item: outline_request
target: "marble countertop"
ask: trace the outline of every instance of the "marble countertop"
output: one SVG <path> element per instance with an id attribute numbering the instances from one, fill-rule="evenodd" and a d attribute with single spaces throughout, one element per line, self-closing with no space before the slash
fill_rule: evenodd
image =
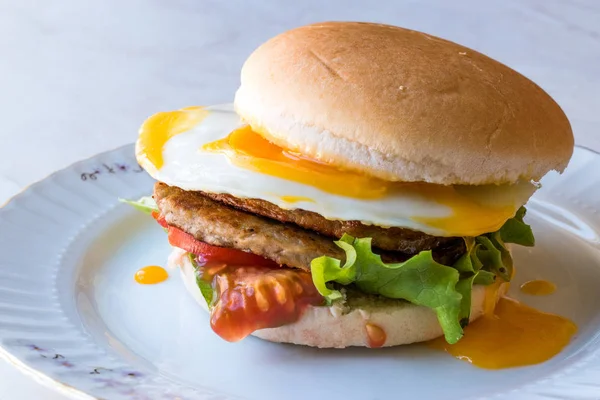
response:
<path id="1" fill-rule="evenodd" d="M 600 151 L 600 0 L 502 0 L 497 1 L 383 0 L 379 2 L 306 0 L 301 2 L 265 0 L 246 1 L 186 0 L 75 1 L 65 0 L 50 3 L 39 0 L 14 1 L 0 0 L 0 118 L 0 204 L 31 183 L 82 158 L 134 141 L 141 121 L 152 113 L 191 105 L 230 102 L 239 81 L 239 70 L 244 60 L 257 45 L 275 34 L 298 25 L 325 20 L 359 20 L 383 22 L 420 30 L 452 40 L 485 53 L 530 77 L 555 98 L 570 118 L 578 144 Z M 63 398 L 0 361 L 0 400 Z"/>

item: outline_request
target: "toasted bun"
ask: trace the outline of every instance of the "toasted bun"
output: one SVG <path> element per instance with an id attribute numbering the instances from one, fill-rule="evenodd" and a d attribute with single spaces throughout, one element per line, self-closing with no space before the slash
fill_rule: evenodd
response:
<path id="1" fill-rule="evenodd" d="M 520 179 L 538 180 L 550 170 L 563 171 L 573 152 L 573 136 L 569 122 L 560 107 L 536 84 L 510 68 L 480 53 L 452 42 L 419 32 L 381 24 L 346 22 L 327 22 L 294 29 L 273 38 L 261 46 L 248 58 L 241 71 L 241 85 L 235 96 L 235 109 L 252 127 L 279 145 L 333 165 L 392 181 L 422 181 L 441 184 L 460 184 L 513 183 Z"/>
<path id="2" fill-rule="evenodd" d="M 347 292 L 345 302 L 337 302 L 330 307 L 317 307 L 309 306 L 300 320 L 295 323 L 276 328 L 265 329 L 254 332 L 254 336 L 273 342 L 289 343 L 324 348 L 343 348 L 353 346 L 368 347 L 368 338 L 366 328 L 367 323 L 374 324 L 383 329 L 386 334 L 385 347 L 400 345 L 431 340 L 443 334 L 434 312 L 430 309 L 399 300 L 387 299 L 355 292 Z M 194 268 L 188 257 L 181 257 L 186 253 L 176 247 L 169 259 L 169 266 L 179 267 L 186 287 L 189 292 L 204 309 L 208 311 L 207 305 L 197 285 Z M 471 322 L 482 315 L 486 288 L 478 285 L 473 288 L 472 297 Z M 502 295 L 508 287 L 507 283 L 497 296 Z"/>

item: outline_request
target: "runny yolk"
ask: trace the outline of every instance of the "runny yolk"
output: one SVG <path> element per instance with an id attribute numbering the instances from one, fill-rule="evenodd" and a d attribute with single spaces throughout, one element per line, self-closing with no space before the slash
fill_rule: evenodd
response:
<path id="1" fill-rule="evenodd" d="M 489 308 L 493 307 L 493 300 L 487 301 L 492 296 L 488 296 L 484 305 L 488 312 L 465 328 L 463 337 L 458 343 L 451 345 L 446 342 L 443 337 L 436 339 L 430 343 L 432 347 L 445 350 L 456 358 L 469 362 L 478 367 L 489 369 L 498 369 L 532 365 L 546 361 L 560 352 L 568 343 L 577 330 L 576 325 L 567 318 L 539 311 L 507 297 L 501 297 L 493 311 L 489 313 Z"/>
<path id="2" fill-rule="evenodd" d="M 531 280 L 521 285 L 520 290 L 527 294 L 539 296 L 542 295 L 549 295 L 555 292 L 557 286 L 553 283 L 545 280 Z"/>
<path id="3" fill-rule="evenodd" d="M 383 197 L 389 189 L 389 183 L 378 179 L 365 176 L 348 171 L 343 171 L 318 161 L 306 158 L 296 153 L 289 151 L 270 142 L 259 134 L 253 131 L 250 126 L 244 126 L 232 132 L 226 137 L 220 140 L 203 145 L 203 151 L 223 152 L 236 165 L 242 168 L 313 186 L 332 194 L 363 199 L 374 199 Z"/>
<path id="4" fill-rule="evenodd" d="M 169 276 L 167 271 L 163 268 L 159 266 L 146 266 L 137 271 L 134 278 L 137 283 L 142 284 L 156 284 L 167 280 Z"/>
<path id="5" fill-rule="evenodd" d="M 209 113 L 209 111 L 199 106 L 194 106 L 175 111 L 165 112 L 160 112 L 147 119 L 140 128 L 139 135 L 136 148 L 137 158 L 146 170 L 159 170 L 163 165 L 163 148 L 167 141 L 173 137 L 179 134 L 187 131 L 199 124 Z"/>
<path id="6" fill-rule="evenodd" d="M 252 130 L 251 126 L 243 126 L 222 139 L 206 144 L 202 147 L 203 151 L 224 153 L 229 160 L 238 167 L 315 187 L 327 193 L 364 200 L 377 200 L 392 195 L 403 195 L 416 197 L 420 200 L 433 202 L 449 207 L 451 211 L 450 215 L 442 217 L 427 217 L 413 216 L 413 220 L 441 230 L 448 236 L 473 236 L 498 230 L 506 220 L 514 216 L 515 210 L 514 205 L 502 206 L 494 206 L 481 204 L 452 187 L 425 183 L 412 183 L 390 182 L 349 171 L 341 170 L 333 166 L 307 158 L 278 146 Z"/>
<path id="7" fill-rule="evenodd" d="M 280 199 L 285 202 L 289 203 L 306 202 L 314 202 L 314 200 L 310 198 L 302 196 L 281 196 Z"/>
<path id="8" fill-rule="evenodd" d="M 516 211 L 513 205 L 501 206 L 487 206 L 479 203 L 457 192 L 455 188 L 451 186 L 447 186 L 419 183 L 417 190 L 420 196 L 427 199 L 432 199 L 438 203 L 447 206 L 452 210 L 451 214 L 445 217 L 424 217 L 420 216 L 411 218 L 415 221 L 444 231 L 446 235 L 453 236 L 477 236 L 484 233 L 494 232 L 500 229 L 506 221 L 514 216 Z"/>

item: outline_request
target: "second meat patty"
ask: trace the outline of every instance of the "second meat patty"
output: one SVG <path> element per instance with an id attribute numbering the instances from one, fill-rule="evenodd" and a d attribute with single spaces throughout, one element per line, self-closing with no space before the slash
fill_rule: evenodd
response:
<path id="1" fill-rule="evenodd" d="M 287 223 L 292 223 L 330 237 L 339 238 L 345 233 L 361 238 L 366 237 L 372 238 L 373 246 L 388 251 L 397 251 L 407 254 L 415 254 L 423 250 L 434 249 L 454 242 L 456 238 L 448 237 L 437 237 L 409 229 L 396 227 L 384 228 L 373 225 L 366 225 L 358 221 L 351 221 L 329 220 L 317 213 L 300 209 L 290 210 L 285 210 L 270 202 L 259 199 L 243 199 L 227 194 L 220 194 L 204 192 L 197 192 L 212 199 L 245 211 Z"/>
<path id="2" fill-rule="evenodd" d="M 344 260 L 344 252 L 333 243 L 335 239 L 303 228 L 293 223 L 285 223 L 231 207 L 221 202 L 210 198 L 202 192 L 186 191 L 160 182 L 155 184 L 154 197 L 161 212 L 167 223 L 179 228 L 192 235 L 197 239 L 212 245 L 238 249 L 262 256 L 283 265 L 309 270 L 311 260 L 324 255 Z M 408 241 L 410 252 L 379 251 L 383 259 L 388 262 L 404 260 L 419 251 L 433 249 L 436 260 L 450 266 L 464 251 L 464 244 L 461 238 L 437 238 L 426 235 L 426 240 L 414 240 L 416 232 L 411 231 Z M 224 201 L 232 205 L 230 201 Z M 367 235 L 355 235 L 361 237 Z"/>

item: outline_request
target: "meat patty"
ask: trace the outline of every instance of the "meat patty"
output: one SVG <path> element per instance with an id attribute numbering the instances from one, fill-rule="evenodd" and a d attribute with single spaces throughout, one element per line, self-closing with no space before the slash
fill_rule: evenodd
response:
<path id="1" fill-rule="evenodd" d="M 262 256 L 283 265 L 309 270 L 311 260 L 324 255 L 340 259 L 344 259 L 344 252 L 334 244 L 331 238 L 289 223 L 283 223 L 273 219 L 259 216 L 249 212 L 242 211 L 212 199 L 202 192 L 187 191 L 158 182 L 154 187 L 154 197 L 158 206 L 167 223 L 179 228 L 192 235 L 197 239 L 213 245 L 238 249 Z M 465 251 L 464 241 L 460 238 L 437 238 L 437 245 L 433 250 L 434 260 L 446 265 L 452 265 Z M 410 252 L 387 251 L 374 249 L 385 262 L 394 262 L 403 261 L 423 250 L 429 250 L 429 248 L 416 248 Z M 367 237 L 367 233 L 360 231 L 365 234 L 356 237 Z"/>
<path id="2" fill-rule="evenodd" d="M 202 195 L 242 210 L 274 219 L 283 222 L 295 224 L 307 229 L 338 239 L 347 233 L 355 237 L 372 237 L 373 246 L 387 251 L 397 251 L 408 254 L 415 254 L 423 250 L 435 249 L 456 242 L 457 238 L 447 237 L 437 237 L 409 229 L 393 227 L 387 229 L 372 225 L 365 225 L 358 221 L 349 221 L 329 220 L 317 213 L 303 210 L 285 210 L 267 201 L 256 199 L 242 199 L 226 194 L 220 194 L 204 192 L 196 192 Z"/>
<path id="3" fill-rule="evenodd" d="M 158 182 L 154 189 L 154 196 L 160 211 L 167 223 L 185 231 L 201 241 L 213 245 L 238 249 L 262 256 L 283 265 L 309 270 L 311 260 L 322 255 L 343 259 L 345 253 L 334 244 L 331 239 L 290 224 L 286 224 L 238 210 L 201 195 L 197 192 L 190 192 Z"/>

